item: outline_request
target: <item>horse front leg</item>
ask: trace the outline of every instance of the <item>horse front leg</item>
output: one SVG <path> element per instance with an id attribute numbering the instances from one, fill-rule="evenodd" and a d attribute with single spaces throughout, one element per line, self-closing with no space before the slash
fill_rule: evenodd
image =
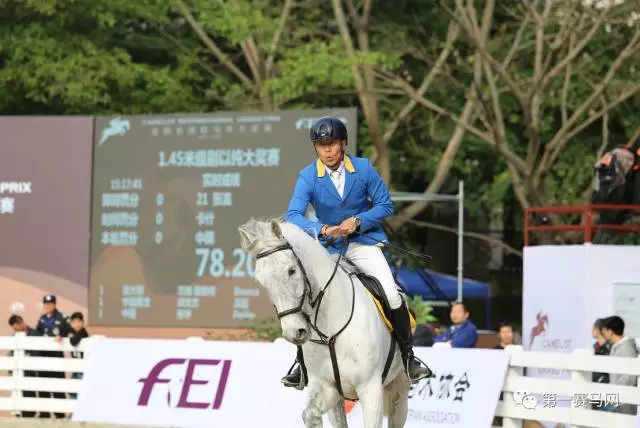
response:
<path id="1" fill-rule="evenodd" d="M 318 381 L 311 381 L 308 388 L 308 397 L 307 404 L 302 414 L 303 421 L 306 428 L 322 428 L 323 424 L 322 415 L 328 411 L 334 404 L 338 398 L 337 392 L 333 391 L 330 387 Z"/>
<path id="2" fill-rule="evenodd" d="M 383 416 L 384 394 L 383 387 L 380 381 L 375 382 L 371 382 L 357 391 L 360 399 L 364 420 L 364 428 L 382 428 Z M 378 379 L 381 376 L 377 376 Z"/>
<path id="3" fill-rule="evenodd" d="M 328 415 L 329 420 L 333 428 L 348 428 L 346 416 L 345 403 L 341 397 L 329 410 Z"/>
<path id="4" fill-rule="evenodd" d="M 400 372 L 393 381 L 386 386 L 384 394 L 385 394 L 385 404 L 388 420 L 387 428 L 401 428 L 405 425 L 408 413 L 408 399 L 410 384 L 408 379 L 404 372 Z"/>

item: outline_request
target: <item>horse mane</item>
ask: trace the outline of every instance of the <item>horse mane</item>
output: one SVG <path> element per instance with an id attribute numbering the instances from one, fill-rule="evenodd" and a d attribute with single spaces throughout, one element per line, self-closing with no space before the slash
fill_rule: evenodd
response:
<path id="1" fill-rule="evenodd" d="M 252 218 L 243 225 L 239 227 L 240 235 L 247 239 L 241 239 L 243 249 L 252 255 L 256 255 L 264 251 L 289 243 L 292 247 L 296 247 L 296 253 L 302 258 L 308 258 L 311 263 L 321 263 L 325 260 L 333 264 L 333 262 L 328 252 L 320 243 L 316 235 L 312 236 L 293 223 L 288 222 L 281 216 L 270 216 L 272 217 Z"/>

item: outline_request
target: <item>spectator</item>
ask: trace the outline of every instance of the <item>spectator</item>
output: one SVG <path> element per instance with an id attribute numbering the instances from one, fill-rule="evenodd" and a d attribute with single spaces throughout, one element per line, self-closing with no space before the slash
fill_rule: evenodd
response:
<path id="1" fill-rule="evenodd" d="M 499 327 L 498 333 L 499 343 L 492 349 L 498 349 L 503 350 L 506 346 L 514 344 L 514 329 L 512 324 L 506 322 L 502 322 Z M 495 416 L 493 420 L 492 426 L 502 426 L 503 422 L 502 417 Z M 503 401 L 503 393 L 501 390 L 499 400 Z"/>
<path id="2" fill-rule="evenodd" d="M 603 319 L 597 319 L 592 327 L 592 336 L 595 340 L 593 346 L 595 355 L 609 355 L 610 349 L 610 344 L 603 335 L 604 321 Z M 592 382 L 597 383 L 609 383 L 609 373 L 602 373 L 592 372 Z M 596 410 L 603 409 L 606 403 L 602 400 L 591 403 L 592 409 Z"/>
<path id="3" fill-rule="evenodd" d="M 433 345 L 434 341 L 434 337 L 433 332 L 426 324 L 417 322 L 417 317 L 415 311 L 412 309 L 408 310 L 416 321 L 416 328 L 413 334 L 413 346 L 419 346 L 428 347 Z"/>
<path id="4" fill-rule="evenodd" d="M 594 324 L 592 328 L 592 336 L 595 340 L 593 346 L 595 355 L 609 355 L 611 347 L 611 345 L 603 335 L 603 328 L 605 327 L 603 319 L 597 319 Z M 592 375 L 592 382 L 599 383 L 609 383 L 609 373 L 595 373 L 595 371 Z"/>
<path id="5" fill-rule="evenodd" d="M 13 314 L 9 319 L 8 323 L 15 333 L 23 333 L 27 336 L 38 336 L 38 332 L 26 324 L 21 316 Z M 25 398 L 36 398 L 37 395 L 36 391 L 23 390 L 21 395 Z M 36 416 L 36 412 L 32 411 L 20 411 L 20 416 L 24 418 L 32 418 Z M 27 370 L 23 372 L 25 377 L 37 377 L 38 375 L 37 371 Z M 38 357 L 38 351 L 25 351 L 25 355 L 34 357 Z"/>
<path id="6" fill-rule="evenodd" d="M 41 336 L 55 337 L 56 341 L 61 341 L 63 337 L 67 337 L 70 331 L 70 327 L 67 320 L 62 313 L 58 311 L 56 304 L 56 296 L 52 295 L 46 295 L 43 299 L 44 310 L 45 312 L 39 319 L 36 329 Z M 41 371 L 39 377 L 54 378 L 65 378 L 65 372 Z M 42 351 L 41 356 L 45 357 L 60 358 L 64 358 L 64 353 L 61 351 Z M 40 391 L 40 398 L 52 398 L 52 393 L 47 391 Z M 59 392 L 53 392 L 53 397 L 59 399 L 66 399 L 65 393 Z M 41 417 L 47 418 L 51 415 L 47 412 L 40 412 Z M 65 418 L 64 413 L 55 413 L 55 418 Z"/>
<path id="7" fill-rule="evenodd" d="M 504 321 L 500 326 L 498 332 L 499 344 L 494 347 L 494 349 L 504 349 L 506 346 L 514 344 L 514 332 L 513 325 Z"/>
<path id="8" fill-rule="evenodd" d="M 89 337 L 89 335 L 85 327 L 84 322 L 84 318 L 81 312 L 74 312 L 70 317 L 70 322 L 72 330 L 70 340 L 71 345 L 75 347 L 79 345 L 82 339 Z M 73 359 L 74 358 L 78 358 L 80 359 L 84 358 L 83 352 L 79 351 L 73 351 L 71 355 Z M 83 378 L 83 372 L 76 372 L 72 374 L 72 379 L 79 379 L 79 380 Z M 77 394 L 71 393 L 69 398 L 75 399 L 77 398 Z"/>
<path id="9" fill-rule="evenodd" d="M 632 338 L 628 338 L 624 336 L 625 322 L 618 316 L 612 316 L 604 319 L 603 335 L 611 344 L 609 356 L 618 357 L 637 358 L 638 354 L 635 342 Z M 609 379 L 611 384 L 631 386 L 637 386 L 637 377 L 632 375 L 609 373 Z M 620 404 L 608 407 L 604 409 L 612 412 L 631 415 L 636 415 L 637 406 L 632 404 Z"/>
<path id="10" fill-rule="evenodd" d="M 473 348 L 476 346 L 477 338 L 477 328 L 471 321 L 469 318 L 470 314 L 463 302 L 456 302 L 451 308 L 450 317 L 453 324 L 443 333 L 434 339 L 435 342 L 444 342 L 448 343 L 455 348 Z"/>

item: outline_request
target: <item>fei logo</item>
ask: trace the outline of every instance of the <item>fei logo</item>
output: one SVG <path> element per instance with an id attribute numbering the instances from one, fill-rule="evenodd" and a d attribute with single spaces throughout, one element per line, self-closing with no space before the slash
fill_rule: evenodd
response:
<path id="1" fill-rule="evenodd" d="M 143 384 L 137 405 L 143 407 L 147 406 L 155 384 L 167 384 L 167 405 L 171 407 L 171 395 L 169 384 L 175 379 L 167 378 L 160 378 L 161 373 L 169 366 L 182 365 L 188 361 L 182 384 L 179 399 L 175 407 L 177 408 L 206 409 L 210 407 L 213 410 L 219 409 L 222 403 L 231 366 L 231 360 L 188 359 L 180 358 L 170 358 L 158 362 L 151 370 L 146 378 L 142 378 L 137 381 Z M 208 380 L 198 380 L 194 379 L 194 372 L 197 366 L 217 366 L 222 363 L 221 372 L 215 392 L 209 402 L 190 402 L 188 396 L 192 385 L 206 385 L 211 382 Z"/>
<path id="2" fill-rule="evenodd" d="M 110 138 L 117 135 L 122 136 L 128 131 L 130 130 L 131 125 L 129 120 L 123 119 L 118 117 L 111 120 L 108 126 L 103 129 L 100 140 L 98 144 L 99 146 L 103 144 Z"/>

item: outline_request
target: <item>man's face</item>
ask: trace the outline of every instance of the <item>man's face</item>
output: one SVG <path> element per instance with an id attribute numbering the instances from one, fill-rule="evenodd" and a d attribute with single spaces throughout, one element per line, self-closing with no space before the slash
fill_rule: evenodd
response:
<path id="1" fill-rule="evenodd" d="M 513 344 L 513 331 L 511 327 L 509 326 L 502 326 L 499 331 L 499 338 L 501 343 L 504 344 L 508 345 Z"/>
<path id="2" fill-rule="evenodd" d="M 613 335 L 613 331 L 610 329 L 604 328 L 602 331 L 602 333 L 605 339 L 610 340 L 612 339 Z"/>
<path id="3" fill-rule="evenodd" d="M 451 308 L 450 317 L 453 323 L 456 324 L 460 324 L 467 320 L 468 316 L 469 316 L 468 312 L 465 312 L 464 306 L 460 304 L 456 304 Z"/>
<path id="4" fill-rule="evenodd" d="M 71 327 L 72 327 L 74 331 L 78 331 L 82 329 L 84 327 L 84 323 L 82 320 L 78 319 L 74 319 L 70 321 Z"/>
<path id="5" fill-rule="evenodd" d="M 11 326 L 11 327 L 15 333 L 24 332 L 25 332 L 26 328 L 24 321 L 20 321 L 12 325 Z"/>
<path id="6" fill-rule="evenodd" d="M 345 142 L 340 140 L 334 140 L 326 142 L 319 143 L 315 143 L 315 148 L 318 155 L 323 164 L 330 168 L 335 168 L 339 165 L 342 160 L 342 154 L 345 146 Z"/>
<path id="7" fill-rule="evenodd" d="M 52 314 L 56 307 L 56 304 L 54 303 L 44 303 L 43 307 L 46 314 Z"/>

